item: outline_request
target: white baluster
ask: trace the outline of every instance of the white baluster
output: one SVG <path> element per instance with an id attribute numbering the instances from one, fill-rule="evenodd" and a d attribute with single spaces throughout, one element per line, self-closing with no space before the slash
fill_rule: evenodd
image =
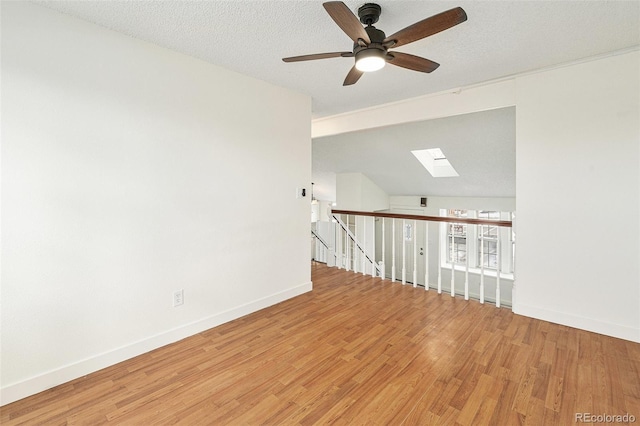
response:
<path id="1" fill-rule="evenodd" d="M 362 235 L 362 241 L 361 262 L 361 266 L 362 274 L 365 275 L 366 273 L 366 246 L 367 248 L 366 241 L 366 236 L 367 230 L 366 221 L 367 217 L 363 216 L 362 219 L 363 224 Z"/>
<path id="2" fill-rule="evenodd" d="M 480 303 L 484 305 L 484 279 L 485 271 L 484 250 L 484 225 L 480 225 L 480 238 L 481 250 L 480 254 L 481 262 L 480 287 Z"/>
<path id="3" fill-rule="evenodd" d="M 328 247 L 327 260 L 327 266 L 332 267 L 336 266 L 336 254 L 337 254 L 336 250 L 335 233 L 335 229 L 333 229 L 334 236 L 333 243 Z M 329 229 L 328 234 L 332 230 L 331 228 L 332 222 L 329 222 Z"/>
<path id="4" fill-rule="evenodd" d="M 402 277 L 402 285 L 406 284 L 406 239 L 405 241 L 406 235 L 406 222 L 404 218 L 402 221 Z"/>
<path id="5" fill-rule="evenodd" d="M 412 235 L 414 245 L 413 246 L 413 288 L 417 287 L 417 265 L 418 261 L 417 254 L 417 220 L 414 220 L 413 224 Z"/>
<path id="6" fill-rule="evenodd" d="M 340 261 L 341 265 L 341 269 L 346 269 L 346 247 L 344 243 L 345 243 L 345 234 L 344 230 L 341 225 L 339 225 L 340 241 L 340 248 L 341 256 Z"/>
<path id="7" fill-rule="evenodd" d="M 424 222 L 425 226 L 425 240 L 424 244 L 425 244 L 424 248 L 425 264 L 425 290 L 428 291 L 429 289 L 429 238 L 428 240 L 429 232 L 429 223 L 430 222 L 426 221 Z"/>
<path id="8" fill-rule="evenodd" d="M 395 282 L 396 272 L 396 237 L 395 239 L 396 220 L 394 217 L 392 220 L 392 263 L 391 278 L 392 282 Z"/>
<path id="9" fill-rule="evenodd" d="M 450 294 L 453 298 L 455 295 L 455 258 L 457 257 L 455 251 L 455 226 L 454 228 L 451 237 L 451 277 L 450 290 Z"/>
<path id="10" fill-rule="evenodd" d="M 342 228 L 336 219 L 334 230 L 336 235 L 335 237 L 336 255 L 336 262 L 338 265 L 338 269 L 342 269 L 342 264 L 343 266 L 342 259 L 343 261 L 342 254 Z"/>
<path id="11" fill-rule="evenodd" d="M 349 240 L 349 215 L 346 215 L 346 229 L 345 233 L 346 253 L 346 271 L 350 271 L 351 269 L 351 244 Z"/>
<path id="12" fill-rule="evenodd" d="M 467 235 L 467 241 L 466 248 L 467 246 L 466 258 L 465 273 L 464 296 L 465 300 L 469 300 L 469 270 L 470 246 L 468 236 L 468 232 Z M 477 236 L 477 225 L 474 225 L 474 229 Z"/>
<path id="13" fill-rule="evenodd" d="M 438 269 L 437 290 L 438 294 L 442 294 L 442 258 L 442 249 L 443 248 L 439 247 L 438 252 Z M 445 229 L 445 233 L 446 233 L 446 228 L 447 227 L 443 228 L 441 225 L 439 228 L 439 241 L 443 241 L 441 239 L 440 233 L 442 232 L 442 228 L 443 229 Z M 444 237 L 446 240 L 446 234 L 445 235 Z"/>
<path id="14" fill-rule="evenodd" d="M 500 281 L 502 265 L 501 246 L 501 241 L 502 227 L 498 227 L 497 238 L 497 264 L 496 287 L 496 307 L 500 308 L 501 304 L 501 299 Z"/>
<path id="15" fill-rule="evenodd" d="M 381 275 L 382 279 L 386 279 L 386 267 L 385 269 L 386 256 L 385 258 L 386 253 L 385 246 L 386 248 L 385 239 L 385 217 L 381 218 L 382 222 L 381 228 L 382 232 L 382 245 L 381 249 L 382 249 L 381 271 Z"/>
<path id="16" fill-rule="evenodd" d="M 376 278 L 376 265 L 375 256 L 376 252 L 375 241 L 376 241 L 375 234 L 376 226 L 375 221 L 375 217 L 372 217 L 372 225 L 370 229 L 372 230 L 372 248 L 371 269 L 372 267 L 371 275 Z"/>
<path id="17" fill-rule="evenodd" d="M 356 273 L 358 272 L 358 266 L 359 260 L 361 253 L 356 242 L 358 237 L 359 226 L 358 225 L 359 219 L 359 215 L 354 217 L 353 250 L 353 272 Z"/>

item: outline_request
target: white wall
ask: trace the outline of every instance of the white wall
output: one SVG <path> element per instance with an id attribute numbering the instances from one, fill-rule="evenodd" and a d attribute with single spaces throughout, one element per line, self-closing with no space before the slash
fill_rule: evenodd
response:
<path id="1" fill-rule="evenodd" d="M 310 187 L 311 103 L 309 98 L 107 30 L 28 3 L 2 2 L 2 349 L 1 379 L 4 404 L 310 290 L 309 241 L 310 198 L 295 199 L 295 187 Z M 184 306 L 172 308 L 172 293 L 184 288 Z M 275 206 L 264 216 L 263 206 Z"/>
<path id="2" fill-rule="evenodd" d="M 640 342 L 640 191 L 639 54 L 638 49 L 595 60 L 534 72 L 505 81 L 462 90 L 461 94 L 445 93 L 377 107 L 314 121 L 312 133 L 315 137 L 387 125 L 516 105 L 516 191 L 517 209 L 516 290 L 514 311 L 520 314 Z"/>
<path id="3" fill-rule="evenodd" d="M 361 185 L 362 191 L 361 208 L 365 211 L 377 211 L 389 208 L 389 195 L 366 176 L 362 175 Z"/>
<path id="4" fill-rule="evenodd" d="M 336 175 L 336 209 L 344 210 L 365 211 L 375 211 L 389 209 L 389 196 L 365 175 L 361 173 L 340 173 Z"/>
<path id="5" fill-rule="evenodd" d="M 321 221 L 326 222 L 330 222 L 331 220 L 330 216 L 329 215 L 330 210 L 333 208 L 333 203 L 334 202 L 330 201 L 319 200 L 319 216 L 318 220 Z"/>
<path id="6" fill-rule="evenodd" d="M 584 329 L 640 342 L 640 116 L 640 53 L 634 52 L 518 78 L 516 120 L 517 142 L 517 271 L 515 312 Z"/>
<path id="7" fill-rule="evenodd" d="M 362 205 L 361 198 L 362 197 L 361 190 L 361 173 L 338 173 L 336 176 L 336 204 L 335 209 L 348 210 L 360 210 Z"/>

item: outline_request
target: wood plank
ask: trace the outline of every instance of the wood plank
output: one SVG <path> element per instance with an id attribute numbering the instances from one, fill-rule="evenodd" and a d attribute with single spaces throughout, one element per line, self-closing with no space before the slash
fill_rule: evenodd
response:
<path id="1" fill-rule="evenodd" d="M 0 421 L 3 425 L 34 424 L 308 424 L 330 423 L 336 425 L 361 424 L 573 424 L 576 412 L 620 414 L 629 413 L 640 417 L 640 344 L 520 316 L 502 309 L 365 276 L 314 263 L 312 267 L 313 291 L 175 343 L 0 408 Z"/>

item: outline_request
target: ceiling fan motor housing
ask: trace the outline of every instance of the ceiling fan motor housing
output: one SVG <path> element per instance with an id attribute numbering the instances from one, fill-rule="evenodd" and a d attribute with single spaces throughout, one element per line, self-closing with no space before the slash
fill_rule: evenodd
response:
<path id="1" fill-rule="evenodd" d="M 368 26 L 364 28 L 368 35 L 370 39 L 371 43 L 367 46 L 363 44 L 354 43 L 354 51 L 353 49 L 354 55 L 363 50 L 370 49 L 376 49 L 381 50 L 386 52 L 388 46 L 383 46 L 383 42 L 386 37 L 384 32 L 372 26 Z"/>

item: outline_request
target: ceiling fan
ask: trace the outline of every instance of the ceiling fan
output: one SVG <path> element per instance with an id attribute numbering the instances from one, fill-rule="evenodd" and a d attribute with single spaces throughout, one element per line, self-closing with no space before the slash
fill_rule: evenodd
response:
<path id="1" fill-rule="evenodd" d="M 424 38 L 450 28 L 467 20 L 467 16 L 464 10 L 459 7 L 440 13 L 413 24 L 387 37 L 384 32 L 372 26 L 378 21 L 381 11 L 381 7 L 373 3 L 366 3 L 358 9 L 359 20 L 342 1 L 331 1 L 323 3 L 324 8 L 336 23 L 354 42 L 352 51 L 322 53 L 283 58 L 283 62 L 294 62 L 339 57 L 355 57 L 355 64 L 348 73 L 344 81 L 343 86 L 355 84 L 365 72 L 375 71 L 382 68 L 387 63 L 412 70 L 429 73 L 438 68 L 439 64 L 428 59 L 401 52 L 392 52 L 387 49 L 398 47 Z M 361 23 L 367 25 L 364 28 Z"/>

